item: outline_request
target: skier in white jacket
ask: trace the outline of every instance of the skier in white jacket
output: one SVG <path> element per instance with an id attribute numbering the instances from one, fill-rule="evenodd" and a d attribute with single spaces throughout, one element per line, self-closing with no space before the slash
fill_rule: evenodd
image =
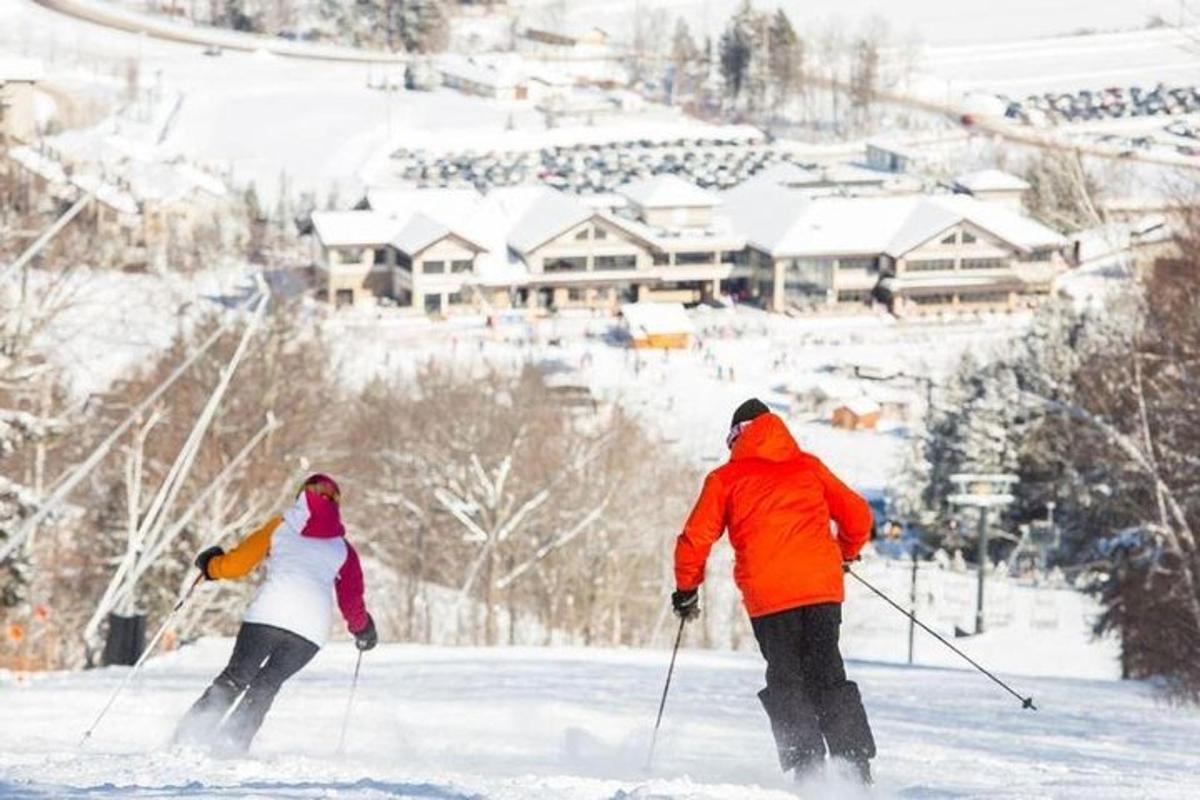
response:
<path id="1" fill-rule="evenodd" d="M 335 590 L 340 610 L 359 650 L 370 650 L 378 642 L 374 624 L 365 607 L 363 575 L 357 553 L 347 540 L 340 518 L 340 490 L 332 478 L 318 474 L 306 479 L 293 505 L 282 515 L 273 518 L 228 553 L 215 546 L 198 555 L 196 565 L 208 580 L 241 578 L 265 561 L 268 574 L 244 617 L 228 664 L 181 721 L 174 736 L 175 743 L 212 745 L 229 752 L 246 751 L 283 683 L 307 664 L 328 638 Z M 229 713 L 240 696 L 242 701 Z"/>

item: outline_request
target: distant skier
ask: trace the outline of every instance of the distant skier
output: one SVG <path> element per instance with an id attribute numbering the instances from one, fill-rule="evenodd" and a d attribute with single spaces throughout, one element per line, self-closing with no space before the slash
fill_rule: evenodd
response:
<path id="1" fill-rule="evenodd" d="M 328 638 L 335 590 L 339 607 L 359 650 L 370 650 L 378 643 L 375 626 L 365 607 L 363 574 L 356 551 L 345 538 L 339 510 L 340 490 L 330 477 L 317 474 L 305 480 L 293 505 L 281 516 L 274 517 L 228 553 L 215 546 L 199 554 L 194 562 L 208 580 L 243 578 L 265 560 L 268 574 L 244 617 L 228 665 L 190 709 L 176 729 L 175 743 L 209 745 L 233 754 L 247 750 L 282 684 L 309 662 Z M 240 695 L 242 701 L 229 713 Z"/>
<path id="2" fill-rule="evenodd" d="M 728 462 L 711 472 L 675 546 L 676 591 L 672 595 L 673 610 L 686 621 L 699 615 L 698 594 L 711 548 L 727 527 L 736 558 L 734 574 L 766 664 L 766 688 L 758 694 L 770 720 L 782 769 L 801 781 L 821 769 L 826 754 L 848 761 L 865 784 L 871 782 L 869 760 L 876 754 L 874 741 L 856 684 L 847 680 L 838 644 L 843 598 L 843 562 L 854 560 L 869 537 L 873 519 L 867 502 L 835 477 L 817 457 L 801 451 L 781 419 L 755 398 L 736 409 L 726 443 L 731 451 Z M 831 520 L 837 524 L 836 538 L 831 531 Z"/>

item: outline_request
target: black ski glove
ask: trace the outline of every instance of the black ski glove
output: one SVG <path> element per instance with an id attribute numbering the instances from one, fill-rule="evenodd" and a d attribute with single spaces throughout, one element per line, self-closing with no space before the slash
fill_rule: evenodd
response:
<path id="1" fill-rule="evenodd" d="M 208 566 L 210 561 L 215 557 L 224 555 L 225 551 L 220 546 L 213 546 L 201 552 L 195 559 L 194 564 L 201 572 L 207 580 L 213 580 L 212 576 L 208 573 Z"/>
<path id="2" fill-rule="evenodd" d="M 849 573 L 851 565 L 861 561 L 861 556 L 856 556 L 855 558 L 847 560 L 843 560 L 842 565 L 844 573 Z"/>
<path id="3" fill-rule="evenodd" d="M 372 618 L 368 615 L 368 621 L 366 627 L 362 630 L 354 634 L 355 638 L 355 644 L 358 650 L 363 651 L 367 651 L 372 649 L 378 644 L 378 635 Z"/>
<path id="4" fill-rule="evenodd" d="M 672 593 L 671 599 L 674 613 L 684 621 L 689 621 L 698 617 L 700 613 L 698 590 L 678 590 Z"/>

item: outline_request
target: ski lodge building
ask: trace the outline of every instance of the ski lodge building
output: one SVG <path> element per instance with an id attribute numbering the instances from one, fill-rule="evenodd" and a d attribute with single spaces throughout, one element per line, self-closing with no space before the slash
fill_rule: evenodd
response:
<path id="1" fill-rule="evenodd" d="M 898 314 L 952 308 L 1016 308 L 1050 294 L 1056 276 L 1067 268 L 1068 240 L 1013 207 L 1011 181 L 994 194 L 890 192 L 878 186 L 865 196 L 830 194 L 828 185 L 804 185 L 791 170 L 768 170 L 725 193 L 712 193 L 673 175 L 660 175 L 625 185 L 614 195 L 576 196 L 542 186 L 497 188 L 484 195 L 472 189 L 371 189 L 357 210 L 313 213 L 317 294 L 342 308 L 385 297 L 399 306 L 428 313 L 483 312 L 512 308 L 598 308 L 614 310 L 622 304 L 650 301 L 694 303 L 725 294 L 777 311 L 849 311 L 880 302 Z"/>

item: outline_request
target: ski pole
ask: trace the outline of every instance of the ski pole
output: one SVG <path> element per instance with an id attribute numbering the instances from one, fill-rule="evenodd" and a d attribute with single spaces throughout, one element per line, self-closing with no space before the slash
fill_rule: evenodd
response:
<path id="1" fill-rule="evenodd" d="M 885 594 L 848 567 L 844 570 L 886 602 L 967 662 L 980 672 L 989 678 L 1022 702 L 1022 707 L 1026 709 L 1037 710 L 1032 697 L 1024 697 L 995 675 L 970 657 L 945 638 L 916 618 L 915 614 L 905 609 Z"/>
<path id="2" fill-rule="evenodd" d="M 357 658 L 350 691 L 344 715 L 337 753 L 340 755 L 344 754 L 345 748 L 345 743 L 351 711 L 359 676 L 363 655 L 363 651 L 359 649 Z"/>
<path id="3" fill-rule="evenodd" d="M 112 693 L 92 724 L 85 732 L 78 746 L 82 748 L 90 738 L 101 721 L 111 708 L 120 694 L 140 671 L 143 666 L 155 649 L 177 614 L 181 610 L 196 588 L 205 579 L 202 572 L 195 579 L 176 603 L 168 615 L 130 671 Z"/>
<path id="4" fill-rule="evenodd" d="M 685 626 L 687 620 L 681 617 L 677 634 L 675 639 L 667 675 L 658 710 L 646 763 L 645 770 L 649 773 L 653 761 L 658 733 L 660 728 L 675 664 Z"/>

